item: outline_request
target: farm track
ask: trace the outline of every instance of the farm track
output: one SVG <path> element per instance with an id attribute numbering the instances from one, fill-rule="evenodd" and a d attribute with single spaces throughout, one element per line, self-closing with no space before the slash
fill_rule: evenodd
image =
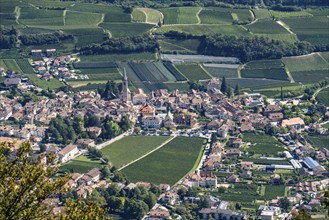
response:
<path id="1" fill-rule="evenodd" d="M 317 53 L 328 65 L 329 63 L 321 54 L 322 53 Z"/>
<path id="2" fill-rule="evenodd" d="M 200 68 L 211 78 L 214 78 L 211 73 L 208 72 L 203 66 L 204 65 L 199 64 Z"/>
<path id="3" fill-rule="evenodd" d="M 297 35 L 295 33 L 291 31 L 288 25 L 281 21 L 277 21 L 275 22 L 281 26 L 291 34 L 293 35 Z"/>
<path id="4" fill-rule="evenodd" d="M 66 24 L 66 14 L 67 10 L 65 9 L 63 12 L 63 26 L 67 25 Z"/>
<path id="5" fill-rule="evenodd" d="M 204 9 L 200 8 L 196 15 L 198 22 L 197 24 L 201 24 L 201 20 L 199 16 L 200 12 Z"/>
<path id="6" fill-rule="evenodd" d="M 176 135 L 163 142 L 160 146 L 159 146 L 156 148 L 145 154 L 139 158 L 138 158 L 131 162 L 125 165 L 118 169 L 119 171 L 138 161 L 142 159 L 152 153 L 158 150 L 167 144 L 175 138 L 176 138 Z"/>

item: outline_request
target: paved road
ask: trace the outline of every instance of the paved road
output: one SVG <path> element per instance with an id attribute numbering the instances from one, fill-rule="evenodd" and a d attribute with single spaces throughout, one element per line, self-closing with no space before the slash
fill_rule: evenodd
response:
<path id="1" fill-rule="evenodd" d="M 126 131 L 128 132 L 123 133 L 120 135 L 112 139 L 101 144 L 95 146 L 96 150 L 97 148 L 98 150 L 103 148 L 110 144 L 119 140 L 126 136 L 130 135 L 132 131 L 130 130 Z"/>

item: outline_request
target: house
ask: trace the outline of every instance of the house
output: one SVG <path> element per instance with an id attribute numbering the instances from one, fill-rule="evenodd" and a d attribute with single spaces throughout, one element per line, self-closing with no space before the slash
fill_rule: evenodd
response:
<path id="1" fill-rule="evenodd" d="M 31 55 L 34 56 L 41 56 L 42 54 L 42 50 L 41 49 L 37 49 L 35 50 L 31 50 Z"/>
<path id="2" fill-rule="evenodd" d="M 237 212 L 226 209 L 216 208 L 203 208 L 198 212 L 203 215 L 201 219 L 205 220 L 209 219 L 209 216 L 214 216 L 215 220 L 226 219 L 232 219 L 241 220 L 246 219 L 244 215 Z"/>
<path id="3" fill-rule="evenodd" d="M 93 134 L 97 137 L 101 134 L 102 130 L 101 128 L 97 127 L 89 127 L 85 129 L 86 131 Z"/>
<path id="4" fill-rule="evenodd" d="M 59 152 L 58 154 L 60 159 L 62 163 L 64 163 L 72 159 L 78 152 L 78 150 L 77 145 L 75 145 L 71 144 L 67 146 L 60 151 Z"/>
<path id="5" fill-rule="evenodd" d="M 143 127 L 148 128 L 161 128 L 162 124 L 162 119 L 158 116 L 145 116 L 144 118 L 143 116 L 141 121 L 143 125 Z"/>
<path id="6" fill-rule="evenodd" d="M 225 157 L 236 157 L 241 156 L 241 151 L 237 149 L 233 148 L 226 148 L 225 150 L 224 148 L 224 153 Z"/>
<path id="7" fill-rule="evenodd" d="M 211 187 L 217 187 L 217 177 L 210 171 L 198 171 L 195 173 L 193 173 L 188 176 L 189 181 L 191 186 Z"/>
<path id="8" fill-rule="evenodd" d="M 49 57 L 56 55 L 56 49 L 46 49 L 46 55 Z"/>
<path id="9" fill-rule="evenodd" d="M 221 88 L 220 87 L 220 82 L 218 78 L 213 78 L 211 79 L 205 83 L 205 88 L 206 86 L 207 92 L 208 92 L 216 88 L 217 89 Z"/>
<path id="10" fill-rule="evenodd" d="M 210 130 L 216 130 L 220 128 L 222 124 L 221 121 L 222 120 L 216 119 L 214 120 L 213 120 L 207 124 L 207 128 Z"/>
<path id="11" fill-rule="evenodd" d="M 247 122 L 249 123 L 245 123 L 241 124 L 240 129 L 240 130 L 242 133 L 247 132 L 254 132 L 255 130 L 255 129 L 252 124 L 253 123 Z"/>
<path id="12" fill-rule="evenodd" d="M 296 117 L 298 118 L 286 119 L 281 122 L 281 126 L 284 127 L 290 126 L 291 127 L 297 130 L 299 130 L 304 129 L 305 125 L 304 121 L 300 117 Z"/>
<path id="13" fill-rule="evenodd" d="M 141 90 L 140 88 L 136 90 L 135 93 L 135 94 L 132 99 L 133 100 L 133 104 L 136 105 L 142 104 L 145 105 L 147 101 L 148 96 L 147 98 L 147 96 L 142 89 Z"/>
<path id="14" fill-rule="evenodd" d="M 39 66 L 41 67 L 37 67 L 39 68 L 37 69 L 39 74 L 43 75 L 43 73 L 44 75 L 47 71 L 46 67 L 42 66 Z"/>
<path id="15" fill-rule="evenodd" d="M 155 116 L 155 108 L 153 106 L 146 104 L 147 105 L 142 105 L 141 109 L 140 107 L 140 112 L 142 117 L 147 116 Z"/>
<path id="16" fill-rule="evenodd" d="M 238 138 L 231 138 L 229 139 L 230 145 L 230 147 L 237 148 L 241 147 L 242 143 L 242 139 Z"/>
<path id="17" fill-rule="evenodd" d="M 223 124 L 217 131 L 217 135 L 220 137 L 225 138 L 227 135 L 229 131 L 229 126 L 225 124 Z"/>
<path id="18" fill-rule="evenodd" d="M 226 181 L 229 183 L 235 183 L 239 181 L 239 176 L 234 174 L 231 175 L 226 178 Z"/>
<path id="19" fill-rule="evenodd" d="M 241 169 L 244 170 L 251 170 L 253 166 L 254 163 L 252 162 L 247 162 L 243 161 L 239 164 L 241 165 Z"/>
<path id="20" fill-rule="evenodd" d="M 171 204 L 169 205 L 173 205 L 177 202 L 175 201 L 180 197 L 175 193 L 171 192 L 167 192 L 162 194 L 159 196 L 160 201 L 164 203 Z"/>
<path id="21" fill-rule="evenodd" d="M 281 112 L 277 112 L 273 113 L 269 113 L 268 116 L 269 120 L 273 122 L 277 122 L 282 120 L 283 118 L 283 113 Z"/>
<path id="22" fill-rule="evenodd" d="M 154 209 L 156 210 L 151 210 L 148 215 L 149 215 L 150 218 L 155 219 L 168 219 L 170 218 L 170 214 L 168 210 L 158 209 Z M 148 219 L 147 217 L 146 219 Z"/>
<path id="23" fill-rule="evenodd" d="M 19 77 L 15 77 L 13 78 L 5 78 L 4 82 L 5 86 L 9 87 L 10 86 L 16 86 L 16 87 L 21 84 L 21 79 Z"/>
<path id="24" fill-rule="evenodd" d="M 91 139 L 78 139 L 75 144 L 79 145 L 78 146 L 78 147 L 83 148 L 91 147 L 95 146 L 95 141 Z"/>
<path id="25" fill-rule="evenodd" d="M 270 113 L 278 113 L 282 111 L 282 109 L 279 105 L 275 104 L 276 105 L 268 105 L 264 108 L 263 113 L 265 116 L 269 116 Z"/>
<path id="26" fill-rule="evenodd" d="M 270 184 L 275 185 L 279 185 L 281 182 L 281 176 L 278 174 L 275 173 L 271 175 L 270 178 Z"/>

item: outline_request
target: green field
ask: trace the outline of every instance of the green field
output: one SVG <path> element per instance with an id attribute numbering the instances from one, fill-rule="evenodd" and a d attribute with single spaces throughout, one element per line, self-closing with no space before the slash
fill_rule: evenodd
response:
<path id="1" fill-rule="evenodd" d="M 304 71 L 292 72 L 291 74 L 295 81 L 297 82 L 308 83 L 312 83 L 317 82 L 324 79 L 324 78 L 329 77 L 329 69 L 327 70 L 322 70 Z"/>
<path id="2" fill-rule="evenodd" d="M 72 28 L 76 28 L 93 27 L 97 27 L 97 24 L 101 22 L 102 16 L 101 14 L 93 13 L 82 12 L 72 11 L 68 11 L 66 12 L 65 21 L 65 25 L 68 26 L 72 26 Z"/>
<path id="3" fill-rule="evenodd" d="M 320 147 L 324 147 L 329 150 L 329 136 L 327 135 L 309 135 L 307 138 L 308 142 L 310 142 L 313 146 L 318 148 Z"/>
<path id="4" fill-rule="evenodd" d="M 169 52 L 176 51 L 180 52 L 193 54 L 197 54 L 198 49 L 200 45 L 200 40 L 196 39 L 162 39 L 164 40 L 159 40 L 160 47 L 162 52 Z"/>
<path id="5" fill-rule="evenodd" d="M 0 65 L 2 66 L 7 70 L 15 71 L 17 73 L 22 74 L 23 72 L 17 63 L 15 59 L 2 59 Z"/>
<path id="6" fill-rule="evenodd" d="M 285 70 L 284 65 L 281 61 L 282 60 L 264 60 L 260 61 L 252 61 L 246 64 L 242 70 L 241 71 L 241 76 L 247 78 L 262 78 L 278 80 L 289 80 L 288 75 L 287 75 Z"/>
<path id="7" fill-rule="evenodd" d="M 222 78 L 224 75 L 227 78 L 238 78 L 237 67 L 232 67 L 234 68 L 229 67 L 225 67 L 225 65 L 222 66 L 224 67 L 218 67 L 204 66 L 204 67 L 212 76 Z"/>
<path id="8" fill-rule="evenodd" d="M 202 9 L 199 7 L 177 7 L 173 8 L 169 8 L 161 9 L 160 11 L 163 13 L 164 17 L 164 24 L 195 24 L 199 23 L 199 21 L 197 17 L 197 13 Z"/>
<path id="9" fill-rule="evenodd" d="M 141 12 L 140 8 L 134 8 L 132 14 L 132 20 L 135 22 L 146 22 L 146 15 L 142 10 Z"/>
<path id="10" fill-rule="evenodd" d="M 250 30 L 253 34 L 289 34 L 289 32 L 284 28 L 280 25 L 274 21 L 268 20 L 260 20 L 250 25 L 246 25 L 245 27 Z"/>
<path id="11" fill-rule="evenodd" d="M 36 74 L 27 74 L 27 76 L 29 79 L 34 85 L 43 89 L 51 89 L 49 90 L 57 89 L 63 86 L 63 85 L 58 79 L 54 78 L 52 78 L 48 81 L 40 79 Z"/>
<path id="12" fill-rule="evenodd" d="M 262 20 L 260 19 L 271 19 L 271 16 L 268 10 L 269 9 L 265 9 L 259 8 L 257 9 L 253 9 L 254 15 L 255 13 L 256 19 Z"/>
<path id="13" fill-rule="evenodd" d="M 179 25 L 164 25 L 160 28 L 155 29 L 153 32 L 161 34 L 172 31 L 182 32 L 184 33 L 196 35 L 200 36 L 206 34 L 212 34 L 219 33 L 225 35 L 250 35 L 250 34 L 247 30 L 242 27 L 238 25 L 215 25 L 207 24 L 201 25 L 203 24 L 187 25 L 181 24 Z"/>
<path id="14" fill-rule="evenodd" d="M 264 197 L 269 200 L 272 199 L 276 199 L 278 197 L 288 196 L 286 194 L 286 187 L 283 185 L 266 185 L 265 193 Z"/>
<path id="15" fill-rule="evenodd" d="M 276 18 L 281 19 L 279 18 L 300 17 L 310 17 L 313 15 L 311 14 L 306 11 L 296 11 L 290 12 L 292 11 L 288 12 L 278 11 L 271 10 L 270 12 L 272 16 L 274 16 Z"/>
<path id="16" fill-rule="evenodd" d="M 231 14 L 228 10 L 221 8 L 215 8 L 207 9 L 209 8 L 205 9 L 204 9 L 200 12 L 199 17 L 201 21 L 201 24 L 232 24 L 233 20 Z"/>
<path id="17" fill-rule="evenodd" d="M 154 152 L 142 159 L 127 167 L 121 171 L 126 174 L 129 180 L 133 182 L 143 181 L 150 182 L 156 184 L 166 183 L 172 185 L 177 182 L 193 169 L 201 155 L 201 151 L 204 139 L 192 137 L 177 137 L 158 150 Z"/>
<path id="18" fill-rule="evenodd" d="M 60 171 L 68 170 L 69 171 L 72 173 L 86 173 L 90 170 L 94 168 L 100 168 L 102 167 L 101 163 L 99 159 L 93 159 L 93 158 L 81 155 L 74 159 L 68 162 L 63 164 L 60 168 Z"/>
<path id="19" fill-rule="evenodd" d="M 152 24 L 138 23 L 103 23 L 99 25 L 101 26 L 101 27 L 109 31 L 110 31 L 112 37 L 123 37 L 140 35 L 145 33 L 149 31 L 153 26 Z"/>
<path id="20" fill-rule="evenodd" d="M 143 20 L 147 23 L 156 24 L 163 21 L 162 14 L 157 10 L 149 8 L 137 8 L 136 10 L 140 11 L 141 12 L 145 15 L 145 20 Z M 134 13 L 133 15 L 133 20 L 134 18 Z"/>
<path id="21" fill-rule="evenodd" d="M 121 54 L 113 54 L 95 55 L 80 55 L 81 61 L 130 61 L 143 60 L 154 61 L 155 59 L 155 55 L 154 53 L 146 52 L 142 52 L 144 53 L 139 53 Z"/>
<path id="22" fill-rule="evenodd" d="M 279 85 L 275 87 L 263 88 L 256 88 L 252 90 L 253 92 L 257 92 L 262 94 L 268 97 L 280 97 L 281 93 L 281 88 Z M 285 93 L 293 92 L 299 90 L 303 90 L 306 88 L 305 85 L 301 84 L 289 84 L 287 85 L 283 85 L 282 87 L 282 91 Z"/>
<path id="23" fill-rule="evenodd" d="M 316 53 L 315 53 L 307 55 L 292 57 L 285 57 L 282 59 L 284 63 L 290 72 L 308 71 L 321 70 L 328 70 L 329 66 L 327 62 L 320 56 Z"/>
<path id="24" fill-rule="evenodd" d="M 325 89 L 319 92 L 316 98 L 319 102 L 327 106 L 328 108 L 329 106 L 329 88 L 328 88 L 326 89 Z"/>
<path id="25" fill-rule="evenodd" d="M 212 78 L 212 76 L 207 73 L 200 65 L 196 64 L 176 64 L 175 67 L 186 77 L 191 81 L 196 81 L 208 79 Z"/>
<path id="26" fill-rule="evenodd" d="M 122 139 L 111 144 L 111 145 L 107 146 L 101 150 L 103 154 L 109 157 L 111 163 L 118 168 L 119 168 L 128 163 L 129 163 L 145 154 L 154 149 L 170 138 L 169 136 L 130 136 Z"/>
<path id="27" fill-rule="evenodd" d="M 280 142 L 273 137 L 265 134 L 259 134 L 261 133 L 256 134 L 252 133 L 244 133 L 243 136 L 243 141 L 247 142 L 251 142 L 252 144 L 253 145 L 246 149 L 248 152 L 252 152 L 255 154 L 270 155 L 275 156 L 280 151 L 284 151 L 284 149 Z"/>
<path id="28" fill-rule="evenodd" d="M 253 89 L 258 88 L 256 89 L 263 88 L 269 88 L 281 86 L 285 86 L 290 84 L 291 83 L 287 81 L 275 80 L 254 78 L 252 79 L 247 79 L 244 78 L 240 79 L 227 79 L 227 83 L 232 87 L 234 88 L 237 84 L 238 86 L 239 84 L 240 88 L 248 88 Z"/>

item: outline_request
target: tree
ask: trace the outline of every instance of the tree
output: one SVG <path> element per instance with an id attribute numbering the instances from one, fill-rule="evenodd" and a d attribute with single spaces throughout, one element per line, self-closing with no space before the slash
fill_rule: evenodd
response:
<path id="1" fill-rule="evenodd" d="M 326 209 L 327 209 L 329 215 L 329 191 L 326 191 L 324 195 L 324 197 L 323 204 L 324 204 Z"/>
<path id="2" fill-rule="evenodd" d="M 224 76 L 222 79 L 222 82 L 220 90 L 223 94 L 226 94 L 227 90 L 226 80 Z"/>
<path id="3" fill-rule="evenodd" d="M 238 83 L 235 87 L 234 92 L 235 97 L 236 96 L 240 95 L 240 89 Z"/>
<path id="4" fill-rule="evenodd" d="M 227 93 L 226 94 L 228 98 L 232 98 L 234 96 L 234 92 L 232 88 L 230 86 L 227 90 Z"/>
<path id="5" fill-rule="evenodd" d="M 64 219 L 104 219 L 104 212 L 100 207 L 92 206 L 81 201 L 75 202 L 68 200 L 65 205 L 65 211 L 55 216 L 51 215 L 52 208 L 42 202 L 50 196 L 60 191 L 69 178 L 69 176 L 61 177 L 54 179 L 50 179 L 58 170 L 58 166 L 45 166 L 42 162 L 42 155 L 37 161 L 31 162 L 28 157 L 28 153 L 32 150 L 30 142 L 24 142 L 16 152 L 15 157 L 11 157 L 11 149 L 7 143 L 0 143 L 0 219 Z M 56 157 L 49 155 L 48 162 L 52 163 Z"/>
<path id="6" fill-rule="evenodd" d="M 311 215 L 304 209 L 301 209 L 297 212 L 299 213 L 294 213 L 292 217 L 293 220 L 309 220 L 311 219 Z"/>
<path id="7" fill-rule="evenodd" d="M 288 212 L 290 210 L 291 204 L 289 200 L 285 197 L 286 198 L 282 198 L 279 200 L 279 204 L 280 208 L 281 208 L 286 212 Z"/>

